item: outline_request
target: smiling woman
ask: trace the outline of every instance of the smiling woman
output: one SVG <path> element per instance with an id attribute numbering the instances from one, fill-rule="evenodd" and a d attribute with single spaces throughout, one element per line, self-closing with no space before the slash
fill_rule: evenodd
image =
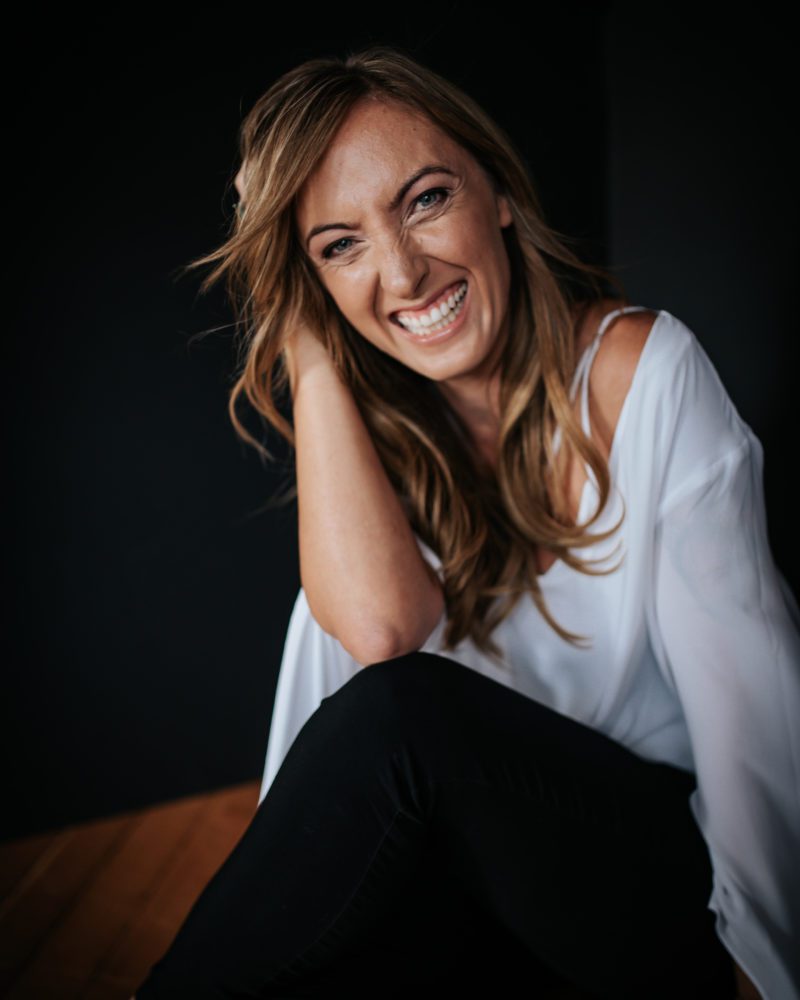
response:
<path id="1" fill-rule="evenodd" d="M 494 191 L 490 178 L 467 151 L 420 114 L 394 104 L 368 97 L 353 108 L 298 198 L 297 218 L 300 232 L 307 233 L 306 247 L 322 282 L 350 324 L 379 349 L 436 383 L 464 413 L 481 407 L 491 380 L 497 381 L 497 365 L 507 332 L 510 266 L 501 231 L 513 222 L 507 198 Z M 357 225 L 314 221 L 331 218 L 360 219 Z M 425 163 L 436 155 L 438 162 Z"/>
<path id="2" fill-rule="evenodd" d="M 596 572 L 570 550 L 595 544 L 613 532 L 589 533 L 594 518 L 574 523 L 587 461 L 600 486 L 600 508 L 607 502 L 610 477 L 597 432 L 587 434 L 568 395 L 577 360 L 610 304 L 600 286 L 617 284 L 606 272 L 582 263 L 543 221 L 530 178 L 509 140 L 471 99 L 432 73 L 423 81 L 412 60 L 377 49 L 349 60 L 347 95 L 320 87 L 316 104 L 278 111 L 302 75 L 332 71 L 319 59 L 288 75 L 259 101 L 242 127 L 242 163 L 235 182 L 246 208 L 229 243 L 195 265 L 223 259 L 206 284 L 227 271 L 249 333 L 249 356 L 231 396 L 231 419 L 244 438 L 268 455 L 238 421 L 234 405 L 243 392 L 294 446 L 304 427 L 333 467 L 326 473 L 297 447 L 301 578 L 315 619 L 362 662 L 420 646 L 448 606 L 447 649 L 468 637 L 490 656 L 500 656 L 490 634 L 527 594 L 553 629 L 568 642 L 582 639 L 553 618 L 539 586 L 540 567 L 557 558 L 584 572 Z M 327 389 L 337 395 L 325 412 L 353 415 L 355 466 L 346 463 L 342 442 L 322 445 L 323 429 L 302 404 L 296 379 L 309 367 L 337 374 L 352 398 L 345 399 L 328 376 Z M 434 581 L 415 544 L 412 532 L 443 559 L 445 577 Z M 271 397 L 287 380 L 292 390 L 294 428 L 286 424 Z M 566 445 L 556 454 L 553 435 L 560 426 Z M 369 557 L 377 546 L 388 555 L 382 566 Z M 344 575 L 351 582 L 348 596 L 337 583 Z"/>
<path id="3" fill-rule="evenodd" d="M 591 996 L 796 999 L 800 977 L 790 931 L 800 925 L 798 750 L 792 726 L 800 711 L 800 610 L 771 557 L 764 518 L 761 444 L 736 410 L 693 332 L 673 315 L 606 295 L 612 277 L 582 262 L 544 221 L 531 179 L 512 142 L 474 100 L 397 49 L 378 46 L 345 57 L 310 60 L 277 80 L 248 113 L 241 130 L 240 213 L 224 246 L 193 264 L 217 263 L 204 288 L 225 274 L 245 328 L 241 366 L 230 400 L 231 419 L 243 438 L 271 457 L 237 420 L 236 401 L 243 395 L 295 447 L 301 579 L 281 662 L 259 810 L 136 997 L 408 996 L 422 988 L 499 994 L 557 979 Z M 279 413 L 273 394 L 291 393 L 293 426 Z"/>

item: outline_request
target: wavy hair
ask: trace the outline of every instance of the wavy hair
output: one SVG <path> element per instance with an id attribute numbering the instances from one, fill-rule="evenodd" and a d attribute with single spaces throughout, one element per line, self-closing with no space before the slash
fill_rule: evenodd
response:
<path id="1" fill-rule="evenodd" d="M 355 401 L 391 483 L 403 503 L 414 532 L 439 556 L 447 622 L 442 643 L 451 650 L 466 637 L 498 663 L 503 661 L 491 634 L 527 592 L 548 623 L 563 639 L 576 645 L 588 638 L 563 629 L 548 610 L 539 586 L 534 547 L 541 546 L 579 572 L 602 576 L 619 568 L 595 569 L 570 551 L 610 537 L 626 514 L 608 532 L 588 533 L 610 497 L 608 462 L 575 417 L 568 392 L 576 363 L 576 324 L 592 303 L 604 297 L 603 282 L 625 295 L 620 281 L 606 270 L 579 260 L 567 237 L 546 225 L 532 178 L 511 139 L 469 95 L 395 46 L 374 45 L 345 56 L 314 58 L 282 75 L 255 103 L 240 125 L 239 149 L 246 176 L 247 209 L 237 215 L 222 246 L 186 266 L 216 265 L 200 286 L 203 293 L 223 275 L 236 320 L 239 350 L 228 410 L 237 433 L 269 462 L 275 458 L 243 425 L 236 412 L 241 396 L 294 448 L 294 430 L 277 405 L 290 391 L 283 346 L 298 321 L 307 324 L 324 344 Z M 514 222 L 502 230 L 511 266 L 508 335 L 500 362 L 500 430 L 496 472 L 476 460 L 471 432 L 436 384 L 370 344 L 343 316 L 308 260 L 296 232 L 296 198 L 353 106 L 365 97 L 393 101 L 424 115 L 474 157 L 509 204 Z M 564 443 L 560 458 L 576 452 L 592 469 L 600 493 L 597 511 L 583 524 L 570 524 L 567 488 L 557 465 L 556 428 Z M 280 503 L 296 498 L 296 481 Z"/>

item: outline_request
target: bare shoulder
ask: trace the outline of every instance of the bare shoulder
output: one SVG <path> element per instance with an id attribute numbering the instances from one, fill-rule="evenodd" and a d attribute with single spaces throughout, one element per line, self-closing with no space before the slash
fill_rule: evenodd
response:
<path id="1" fill-rule="evenodd" d="M 614 384 L 631 380 L 651 330 L 658 314 L 650 309 L 617 315 L 610 323 L 603 335 L 593 363 L 591 377 L 599 387 L 609 382 Z M 601 314 L 609 312 L 618 307 L 614 300 L 603 300 L 609 303 L 603 310 Z"/>
<path id="2" fill-rule="evenodd" d="M 609 451 L 621 410 L 631 385 L 642 353 L 658 314 L 650 309 L 621 314 L 614 318 L 604 332 L 589 375 L 590 412 L 601 441 Z M 605 300 L 600 315 L 606 314 L 622 304 L 612 300 Z"/>

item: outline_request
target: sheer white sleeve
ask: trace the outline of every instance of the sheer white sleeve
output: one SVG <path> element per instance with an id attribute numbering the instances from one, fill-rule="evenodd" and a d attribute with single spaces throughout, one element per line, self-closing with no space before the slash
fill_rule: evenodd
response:
<path id="1" fill-rule="evenodd" d="M 679 408 L 668 450 L 653 549 L 652 629 L 658 658 L 681 703 L 691 741 L 698 784 L 690 799 L 690 808 L 707 843 L 715 872 L 709 906 L 716 914 L 716 934 L 767 1000 L 800 1000 L 800 613 L 795 597 L 773 559 L 768 538 L 763 489 L 763 447 L 753 432 L 739 417 L 705 354 L 695 341 L 677 371 Z M 707 445 L 714 440 L 715 457 L 709 458 Z"/>

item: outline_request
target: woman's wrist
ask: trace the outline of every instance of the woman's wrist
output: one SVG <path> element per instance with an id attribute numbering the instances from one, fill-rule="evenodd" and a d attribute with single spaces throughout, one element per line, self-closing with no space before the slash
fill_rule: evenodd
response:
<path id="1" fill-rule="evenodd" d="M 306 328 L 302 328 L 293 333 L 284 346 L 284 356 L 292 394 L 294 396 L 299 386 L 300 381 L 305 381 L 312 371 L 321 370 L 328 372 L 335 372 L 335 367 L 332 359 L 326 348 L 312 332 Z"/>

